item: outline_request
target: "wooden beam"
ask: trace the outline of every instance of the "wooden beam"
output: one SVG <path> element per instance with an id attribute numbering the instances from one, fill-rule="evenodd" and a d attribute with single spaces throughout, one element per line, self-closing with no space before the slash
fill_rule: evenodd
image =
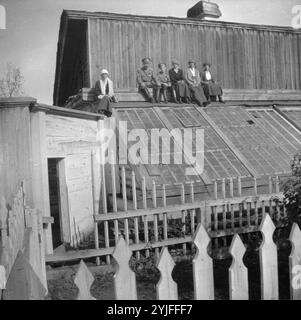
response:
<path id="1" fill-rule="evenodd" d="M 75 260 L 92 258 L 102 256 L 112 255 L 115 247 L 108 247 L 110 248 L 91 249 L 85 250 L 69 251 L 63 254 L 55 254 L 46 256 L 46 263 L 55 263 Z M 130 245 L 130 249 L 133 251 L 143 250 L 162 247 L 166 246 L 170 246 L 179 244 L 188 243 L 192 241 L 192 236 L 187 236 L 182 238 L 177 238 L 160 241 L 156 243 L 152 243 L 148 245 L 144 243 Z"/>
<path id="2" fill-rule="evenodd" d="M 252 202 L 259 201 L 268 201 L 272 198 L 279 198 L 280 200 L 284 197 L 282 193 L 277 193 L 273 194 L 268 194 L 257 196 L 250 196 L 233 198 L 212 200 L 201 201 L 196 201 L 192 203 L 178 204 L 173 205 L 164 207 L 151 208 L 134 210 L 120 211 L 117 213 L 111 213 L 107 215 L 100 214 L 94 216 L 94 220 L 99 222 L 104 221 L 110 221 L 118 219 L 130 218 L 142 216 L 146 216 L 158 214 L 177 212 L 184 210 L 188 210 L 197 209 L 204 206 L 206 203 L 206 206 L 216 206 L 236 204 Z"/>

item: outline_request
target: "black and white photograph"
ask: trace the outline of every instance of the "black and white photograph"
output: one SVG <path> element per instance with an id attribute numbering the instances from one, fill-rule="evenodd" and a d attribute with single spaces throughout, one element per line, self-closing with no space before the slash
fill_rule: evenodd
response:
<path id="1" fill-rule="evenodd" d="M 301 0 L 109 0 L 0 0 L 0 300 L 95 300 L 102 301 L 101 318 L 107 320 L 114 317 L 137 319 L 188 317 L 198 313 L 195 300 L 301 300 Z"/>

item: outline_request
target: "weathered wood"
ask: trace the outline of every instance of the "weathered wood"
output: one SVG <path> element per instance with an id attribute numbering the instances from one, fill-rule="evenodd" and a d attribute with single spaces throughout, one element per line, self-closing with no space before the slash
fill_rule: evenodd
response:
<path id="1" fill-rule="evenodd" d="M 229 269 L 229 295 L 231 300 L 248 300 L 248 272 L 243 262 L 243 257 L 246 250 L 238 234 L 235 234 L 232 241 L 229 251 L 232 256 L 232 263 Z"/>
<path id="2" fill-rule="evenodd" d="M 214 300 L 214 289 L 213 270 L 213 266 L 212 259 L 208 253 L 208 246 L 210 242 L 210 239 L 206 231 L 203 226 L 199 224 L 193 238 L 193 242 L 197 249 L 197 252 L 193 260 L 193 268 L 194 290 L 194 296 L 196 300 Z"/>
<path id="3" fill-rule="evenodd" d="M 116 261 L 118 265 L 117 271 L 114 276 L 114 284 L 115 296 L 116 300 L 137 300 L 136 277 L 135 273 L 130 269 L 129 265 L 129 261 L 132 255 L 132 252 L 122 236 L 121 236 L 113 253 L 113 256 Z"/>
<path id="4" fill-rule="evenodd" d="M 99 66 L 106 66 L 115 82 L 118 89 L 131 91 L 136 88 L 135 72 L 141 61 L 141 57 L 151 56 L 155 67 L 160 61 L 164 61 L 170 66 L 173 55 L 177 56 L 184 67 L 191 56 L 199 59 L 198 63 L 208 58 L 204 52 L 203 47 L 195 43 L 205 44 L 211 58 L 214 70 L 227 88 L 266 89 L 296 89 L 301 82 L 297 80 L 299 73 L 299 68 L 294 68 L 299 57 L 299 46 L 293 46 L 294 41 L 292 35 L 300 40 L 300 32 L 291 28 L 285 28 L 277 26 L 265 26 L 237 23 L 229 23 L 222 21 L 201 21 L 197 19 L 186 19 L 167 17 L 154 17 L 101 13 L 95 13 L 68 11 L 62 17 L 62 29 L 60 33 L 58 58 L 61 63 L 64 55 L 70 58 L 63 69 L 59 62 L 55 88 L 55 102 L 60 105 L 66 100 L 66 96 L 74 94 L 80 84 L 89 82 L 89 86 L 93 86 L 99 75 Z M 70 31 L 78 36 L 66 41 L 70 33 L 66 32 L 68 20 L 79 21 L 73 27 L 69 26 Z M 191 48 L 185 51 L 180 47 L 176 47 L 175 43 L 182 43 L 184 48 Z M 74 49 L 79 40 L 82 45 L 80 51 Z M 269 43 L 273 41 L 282 45 L 275 48 Z M 119 71 L 123 65 L 124 74 Z M 78 63 L 80 59 L 84 60 L 82 64 Z M 158 49 L 158 42 L 163 44 Z M 62 83 L 65 78 L 69 80 Z M 110 47 L 105 45 L 111 43 Z M 130 76 L 125 77 L 124 73 Z"/>
<path id="5" fill-rule="evenodd" d="M 277 251 L 277 247 L 273 240 L 273 234 L 275 230 L 275 226 L 273 222 L 268 214 L 266 214 L 261 223 L 260 228 L 263 238 L 262 244 L 259 249 L 260 262 L 261 282 L 261 298 L 264 300 L 277 300 L 279 295 L 278 288 L 278 268 Z"/>
<path id="6" fill-rule="evenodd" d="M 83 260 L 81 260 L 78 270 L 74 279 L 74 283 L 75 283 L 79 290 L 78 297 L 77 295 L 77 300 L 97 300 L 91 295 L 90 290 L 92 285 L 94 281 L 94 277 L 90 271 L 87 267 Z"/>
<path id="7" fill-rule="evenodd" d="M 157 264 L 157 268 L 158 268 L 161 274 L 160 280 L 159 281 L 156 286 L 157 298 L 159 300 L 177 300 L 178 298 L 177 285 L 175 281 L 173 280 L 172 276 L 172 272 L 174 268 L 175 264 L 175 263 L 172 258 L 168 251 L 168 247 L 164 247 L 161 251 L 161 253 Z"/>
<path id="8" fill-rule="evenodd" d="M 101 221 L 108 220 L 108 221 L 120 218 L 122 216 L 126 216 L 129 218 L 137 216 L 151 215 L 158 214 L 163 214 L 164 212 L 169 213 L 185 210 L 197 209 L 201 207 L 205 204 L 211 207 L 218 206 L 235 204 L 239 204 L 243 202 L 252 202 L 260 200 L 261 201 L 268 201 L 272 198 L 278 198 L 280 201 L 283 197 L 283 194 L 279 193 L 280 194 L 265 195 L 261 195 L 257 197 L 251 196 L 230 199 L 208 200 L 199 202 L 195 201 L 193 204 L 188 202 L 183 205 L 181 204 L 169 205 L 165 207 L 149 208 L 146 210 L 142 209 L 134 210 L 121 211 L 117 214 L 111 213 L 107 216 L 101 215 L 97 215 L 95 218 L 96 221 Z"/>
<path id="9" fill-rule="evenodd" d="M 292 250 L 289 257 L 289 263 L 290 283 L 290 298 L 293 300 L 301 300 L 301 232 L 297 224 L 295 223 L 294 223 L 291 231 L 289 240 L 290 240 L 292 246 Z"/>
<path id="10" fill-rule="evenodd" d="M 46 290 L 44 286 L 41 282 L 39 278 L 36 274 L 26 258 L 25 258 L 23 252 L 19 251 L 9 276 L 7 280 L 6 289 L 3 294 L 3 300 L 44 300 Z"/>

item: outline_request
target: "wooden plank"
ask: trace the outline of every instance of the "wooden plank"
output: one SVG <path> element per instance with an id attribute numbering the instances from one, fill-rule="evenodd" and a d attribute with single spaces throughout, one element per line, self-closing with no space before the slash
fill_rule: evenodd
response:
<path id="1" fill-rule="evenodd" d="M 74 279 L 74 283 L 75 283 L 79 290 L 79 292 L 76 299 L 79 300 L 97 300 L 91 295 L 90 290 L 92 285 L 94 281 L 94 277 L 90 271 L 87 267 L 83 260 L 81 260 L 79 267 Z"/>
<path id="2" fill-rule="evenodd" d="M 175 264 L 175 263 L 172 258 L 168 251 L 168 247 L 164 247 L 161 252 L 157 265 L 158 270 L 159 269 L 161 276 L 159 281 L 156 286 L 157 299 L 160 300 L 178 300 L 177 286 L 176 282 L 173 280 L 172 276 L 172 272 L 174 268 Z"/>
<path id="3" fill-rule="evenodd" d="M 248 272 L 243 262 L 243 257 L 246 250 L 238 234 L 233 237 L 229 251 L 233 258 L 232 263 L 229 270 L 229 292 L 230 300 L 248 300 Z"/>
<path id="4" fill-rule="evenodd" d="M 267 213 L 261 222 L 260 228 L 263 238 L 262 244 L 259 249 L 260 262 L 261 282 L 261 298 L 264 300 L 278 300 L 279 293 L 278 290 L 278 270 L 277 251 L 277 247 L 273 240 L 273 234 L 275 230 L 275 227 L 269 215 Z"/>
<path id="5" fill-rule="evenodd" d="M 292 250 L 289 257 L 289 264 L 290 284 L 290 298 L 293 300 L 301 300 L 301 232 L 297 224 L 295 223 L 294 223 L 291 230 L 290 237 L 289 239 L 292 245 Z"/>
<path id="6" fill-rule="evenodd" d="M 114 284 L 115 296 L 116 300 L 137 300 L 136 277 L 135 273 L 134 273 L 129 266 L 129 261 L 132 255 L 132 252 L 122 236 L 120 238 L 115 249 L 114 248 L 113 256 L 116 261 L 118 265 L 117 271 L 114 276 Z"/>
<path id="7" fill-rule="evenodd" d="M 210 239 L 206 231 L 200 223 L 197 228 L 196 232 L 193 238 L 193 242 L 197 249 L 197 252 L 192 262 L 193 266 L 194 295 L 196 300 L 214 300 L 214 292 L 213 269 L 213 265 L 212 260 L 207 251 Z"/>

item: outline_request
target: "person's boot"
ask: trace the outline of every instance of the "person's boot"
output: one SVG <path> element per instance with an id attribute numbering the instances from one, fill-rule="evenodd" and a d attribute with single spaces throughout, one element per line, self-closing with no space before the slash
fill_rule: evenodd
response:
<path id="1" fill-rule="evenodd" d="M 187 104 L 191 104 L 192 103 L 190 98 L 188 96 L 187 98 L 186 96 L 185 101 Z"/>
<path id="2" fill-rule="evenodd" d="M 220 103 L 225 104 L 225 101 L 223 100 L 221 95 L 219 95 L 218 98 Z"/>
<path id="3" fill-rule="evenodd" d="M 183 104 L 182 98 L 180 96 L 179 100 L 179 104 Z"/>
<path id="4" fill-rule="evenodd" d="M 154 100 L 148 89 L 149 88 L 144 88 L 144 91 L 147 98 L 150 103 L 154 103 Z"/>
<path id="5" fill-rule="evenodd" d="M 157 103 L 161 103 L 161 93 L 160 95 L 161 91 L 160 93 L 161 90 L 160 89 L 156 89 L 155 94 L 155 99 Z"/>
<path id="6" fill-rule="evenodd" d="M 164 102 L 166 105 L 168 103 L 167 96 L 167 90 L 165 90 L 167 89 L 163 90 L 163 94 Z"/>
<path id="7" fill-rule="evenodd" d="M 178 104 L 179 103 L 176 97 L 176 95 L 175 90 L 172 90 L 172 99 L 174 103 Z"/>

